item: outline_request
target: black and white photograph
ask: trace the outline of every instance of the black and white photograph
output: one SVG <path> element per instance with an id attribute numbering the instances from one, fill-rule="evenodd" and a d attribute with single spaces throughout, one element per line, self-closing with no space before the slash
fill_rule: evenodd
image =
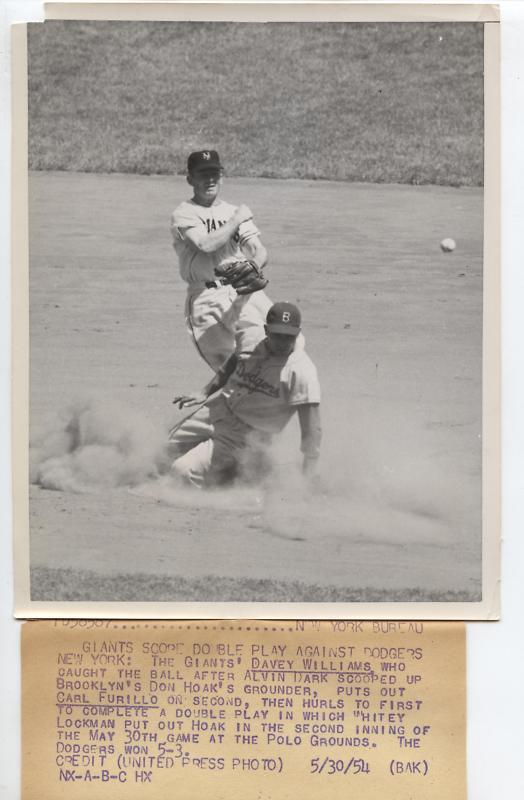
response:
<path id="1" fill-rule="evenodd" d="M 428 603 L 445 619 L 449 604 L 462 604 L 461 617 L 485 615 L 486 535 L 486 490 L 483 486 L 483 359 L 487 338 L 485 288 L 499 266 L 485 258 L 486 26 L 483 22 L 48 21 L 27 26 L 29 315 L 29 601 L 39 608 L 106 603 L 309 604 L 320 619 L 324 607 L 357 617 L 364 604 L 412 604 L 414 616 Z"/>

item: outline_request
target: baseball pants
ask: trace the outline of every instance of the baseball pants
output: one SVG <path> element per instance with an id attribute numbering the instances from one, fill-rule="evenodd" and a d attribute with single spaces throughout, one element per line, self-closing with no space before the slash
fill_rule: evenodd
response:
<path id="1" fill-rule="evenodd" d="M 170 470 L 185 482 L 198 488 L 221 485 L 235 475 L 240 465 L 245 461 L 247 445 L 255 447 L 268 442 L 267 436 L 243 422 L 231 412 L 221 395 L 202 408 L 168 438 L 168 454 L 174 459 Z"/>
<path id="2" fill-rule="evenodd" d="M 267 312 L 272 304 L 264 291 L 258 291 L 248 295 L 238 295 L 230 285 L 216 288 L 200 289 L 188 293 L 186 304 L 186 321 L 189 332 L 200 354 L 212 369 L 216 372 L 230 355 L 235 352 L 236 336 L 253 326 L 264 327 Z"/>

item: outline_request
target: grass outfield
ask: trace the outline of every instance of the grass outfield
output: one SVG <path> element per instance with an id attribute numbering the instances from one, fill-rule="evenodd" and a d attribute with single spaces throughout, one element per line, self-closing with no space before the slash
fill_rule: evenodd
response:
<path id="1" fill-rule="evenodd" d="M 371 587 L 345 588 L 315 584 L 309 584 L 297 581 L 289 582 L 267 579 L 229 578 L 210 574 L 194 579 L 176 575 L 119 574 L 107 576 L 88 571 L 39 567 L 31 570 L 31 601 L 70 602 L 74 601 L 121 602 L 345 602 L 458 602 L 472 600 L 467 591 L 431 591 L 421 588 L 388 590 Z"/>
<path id="2" fill-rule="evenodd" d="M 483 29 L 481 24 L 410 23 L 370 24 L 310 23 L 291 24 L 79 22 L 50 21 L 29 26 L 29 164 L 32 169 L 95 172 L 182 173 L 188 152 L 199 147 L 216 147 L 223 155 L 229 174 L 240 176 L 344 180 L 416 184 L 483 185 Z"/>

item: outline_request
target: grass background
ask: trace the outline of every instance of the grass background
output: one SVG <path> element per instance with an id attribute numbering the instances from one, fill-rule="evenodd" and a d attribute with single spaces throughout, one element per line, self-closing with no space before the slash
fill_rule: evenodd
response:
<path id="1" fill-rule="evenodd" d="M 188 152 L 203 147 L 219 149 L 229 174 L 240 176 L 344 180 L 372 182 L 424 183 L 479 186 L 483 180 L 483 28 L 482 24 L 410 23 L 159 23 L 51 21 L 29 25 L 29 167 L 35 170 L 66 170 L 92 172 L 183 173 Z"/>
<path id="2" fill-rule="evenodd" d="M 101 575 L 92 571 L 61 568 L 36 567 L 31 570 L 31 601 L 72 602 L 76 601 L 119 602 L 334 602 L 459 602 L 472 600 L 469 591 L 432 591 L 424 588 L 402 589 L 378 589 L 374 587 L 355 588 L 306 583 L 298 581 L 223 577 L 211 574 L 200 578 L 190 578 L 180 575 L 153 575 L 141 573 L 110 575 Z"/>

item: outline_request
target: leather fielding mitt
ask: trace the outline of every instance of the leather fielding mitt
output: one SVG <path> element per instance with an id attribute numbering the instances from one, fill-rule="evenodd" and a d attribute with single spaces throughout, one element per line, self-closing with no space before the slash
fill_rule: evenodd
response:
<path id="1" fill-rule="evenodd" d="M 239 295 L 246 295 L 263 289 L 268 285 L 268 280 L 264 277 L 262 269 L 254 261 L 245 259 L 236 261 L 226 262 L 216 267 L 214 271 L 221 284 L 227 284 L 232 286 L 236 290 Z"/>

